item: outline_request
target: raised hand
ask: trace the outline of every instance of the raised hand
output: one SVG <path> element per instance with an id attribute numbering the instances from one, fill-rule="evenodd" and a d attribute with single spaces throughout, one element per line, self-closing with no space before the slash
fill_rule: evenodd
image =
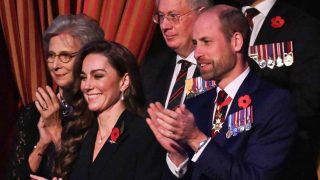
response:
<path id="1" fill-rule="evenodd" d="M 169 154 L 171 160 L 177 165 L 183 162 L 187 157 L 185 152 L 182 146 L 177 142 L 174 139 L 170 138 L 172 134 L 172 132 L 164 128 L 159 124 L 157 115 L 156 115 L 159 111 L 163 111 L 164 110 L 163 106 L 159 103 L 151 103 L 147 111 L 151 117 L 146 119 L 146 120 L 149 126 L 150 127 L 159 143 L 163 146 L 163 148 L 167 150 Z"/>
<path id="2" fill-rule="evenodd" d="M 59 113 L 60 107 L 60 102 L 57 96 L 49 86 L 46 86 L 46 90 L 42 89 L 44 88 L 39 87 L 36 93 L 36 99 L 37 97 L 36 103 L 35 103 L 38 110 L 45 121 L 47 127 L 48 126 L 54 126 L 58 124 L 60 124 L 60 111 Z"/>
<path id="3" fill-rule="evenodd" d="M 60 113 L 60 101 L 57 96 L 49 86 L 46 86 L 46 90 L 42 89 L 44 88 L 39 87 L 36 93 L 36 97 L 37 99 L 35 103 L 37 108 L 41 115 L 41 117 L 44 123 L 45 129 L 46 127 L 47 132 L 49 132 L 51 136 L 51 138 L 57 149 L 58 147 L 59 149 L 60 145 L 61 133 L 62 129 Z"/>
<path id="4" fill-rule="evenodd" d="M 33 175 L 31 174 L 30 176 L 31 180 L 49 180 L 45 178 L 40 176 Z M 61 178 L 53 177 L 52 180 L 64 180 Z"/>
<path id="5" fill-rule="evenodd" d="M 192 113 L 186 108 L 184 104 L 174 110 L 164 109 L 160 103 L 155 103 L 147 110 L 151 109 L 155 120 L 156 120 L 158 125 L 156 130 L 163 136 L 169 138 L 177 142 L 181 145 L 187 144 L 195 151 L 197 151 L 198 146 L 200 142 L 207 138 L 205 134 L 199 130 L 196 125 L 194 117 Z"/>

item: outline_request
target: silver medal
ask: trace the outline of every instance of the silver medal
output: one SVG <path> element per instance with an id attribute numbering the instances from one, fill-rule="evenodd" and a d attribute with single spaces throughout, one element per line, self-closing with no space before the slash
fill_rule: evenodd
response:
<path id="1" fill-rule="evenodd" d="M 261 69 L 265 68 L 267 64 L 265 60 L 263 59 L 262 58 L 259 62 L 259 66 Z"/>
<path id="2" fill-rule="evenodd" d="M 269 57 L 267 61 L 267 66 L 268 68 L 273 69 L 275 65 L 275 64 L 274 60 Z"/>
<path id="3" fill-rule="evenodd" d="M 284 65 L 282 60 L 281 57 L 277 57 L 276 62 L 276 66 L 278 67 L 282 67 Z"/>
<path id="4" fill-rule="evenodd" d="M 287 53 L 284 53 L 284 65 L 289 66 L 291 66 L 293 63 L 293 53 L 291 52 Z"/>

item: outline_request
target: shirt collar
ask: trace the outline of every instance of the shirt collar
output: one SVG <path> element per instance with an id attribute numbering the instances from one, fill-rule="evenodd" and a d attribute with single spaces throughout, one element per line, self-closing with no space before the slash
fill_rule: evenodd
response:
<path id="1" fill-rule="evenodd" d="M 230 96 L 233 100 L 235 96 L 244 80 L 246 78 L 250 71 L 250 68 L 249 67 L 243 72 L 235 79 L 226 86 L 224 90 L 228 95 L 229 96 Z M 219 87 L 217 87 L 217 92 L 218 92 L 222 89 Z"/>
<path id="2" fill-rule="evenodd" d="M 266 0 L 262 1 L 253 8 L 255 8 L 262 14 L 265 16 L 267 15 L 274 4 L 275 4 L 276 0 Z M 242 6 L 242 10 L 243 14 L 248 8 L 251 8 L 251 6 L 244 6 L 243 8 Z"/>
<path id="3" fill-rule="evenodd" d="M 183 58 L 179 55 L 176 56 L 176 62 L 177 64 L 179 60 L 183 59 L 187 61 L 188 61 L 194 65 L 197 65 L 197 62 L 195 58 L 194 57 L 194 51 L 192 51 L 188 56 L 187 58 Z"/>

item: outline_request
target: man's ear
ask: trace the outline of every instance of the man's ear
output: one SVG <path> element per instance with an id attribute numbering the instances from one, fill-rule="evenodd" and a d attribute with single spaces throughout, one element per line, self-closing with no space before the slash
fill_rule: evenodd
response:
<path id="1" fill-rule="evenodd" d="M 235 52 L 240 52 L 242 49 L 244 44 L 242 43 L 244 43 L 242 34 L 239 32 L 235 32 L 232 37 L 231 42 L 231 44 Z"/>
<path id="2" fill-rule="evenodd" d="M 123 92 L 128 88 L 130 83 L 130 79 L 128 73 L 125 73 L 120 82 L 120 91 Z"/>
<path id="3" fill-rule="evenodd" d="M 196 11 L 201 12 L 207 8 L 205 7 L 201 6 L 203 7 L 201 7 Z"/>

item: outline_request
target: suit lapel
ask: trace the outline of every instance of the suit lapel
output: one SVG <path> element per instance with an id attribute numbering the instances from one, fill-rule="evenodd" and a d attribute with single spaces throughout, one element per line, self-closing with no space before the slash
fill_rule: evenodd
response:
<path id="1" fill-rule="evenodd" d="M 195 117 L 196 123 L 200 130 L 206 134 L 207 136 L 211 136 L 212 121 L 214 105 L 214 101 L 216 96 L 216 88 L 214 88 L 204 93 L 199 95 L 194 98 L 188 99 L 186 102 L 187 108 L 193 113 Z"/>
<path id="2" fill-rule="evenodd" d="M 256 91 L 260 82 L 261 81 L 257 81 L 257 77 L 254 75 L 252 71 L 250 71 L 250 72 L 243 82 L 238 91 L 231 105 L 230 109 L 228 113 L 228 115 L 232 114 L 240 110 L 240 108 L 238 105 L 238 100 L 241 96 L 248 95 L 250 96 L 252 94 Z"/>
<path id="3" fill-rule="evenodd" d="M 128 111 L 124 111 L 119 118 L 119 119 L 116 124 L 115 127 L 119 127 L 119 130 L 121 127 L 123 123 L 123 131 L 122 133 L 120 129 L 120 135 L 116 142 L 117 143 L 111 143 L 110 140 L 111 135 L 105 143 L 97 156 L 95 160 L 92 164 L 91 173 L 95 175 L 99 175 L 100 172 L 106 169 L 105 167 L 112 162 L 115 155 L 114 155 L 118 149 L 125 140 L 129 134 L 127 130 L 128 124 L 131 121 L 125 121 L 129 118 L 127 118 L 129 112 Z"/>
<path id="4" fill-rule="evenodd" d="M 201 74 L 199 68 L 196 67 L 195 71 L 193 75 L 193 79 L 194 78 L 201 76 Z"/>
<path id="5" fill-rule="evenodd" d="M 257 81 L 257 79 L 251 70 L 250 72 L 245 79 L 241 85 L 233 100 L 227 115 L 226 118 L 228 117 L 228 115 L 232 114 L 240 110 L 240 108 L 238 105 L 238 99 L 242 96 L 247 95 L 251 96 L 256 90 L 257 89 L 260 82 L 261 81 Z M 219 131 L 221 132 L 216 135 L 215 139 L 220 145 L 224 145 L 226 142 L 226 135 L 228 128 L 228 123 L 226 119 L 221 130 Z"/>
<path id="6" fill-rule="evenodd" d="M 161 95 L 162 95 L 161 99 L 161 103 L 164 104 L 166 104 L 165 103 L 169 89 L 171 81 L 174 71 L 176 64 L 176 55 L 173 50 L 168 56 L 167 59 L 167 63 L 164 63 L 162 62 L 164 66 L 162 69 L 162 72 L 160 72 L 160 78 L 164 78 L 162 80 L 164 81 L 164 86 L 162 86 L 163 84 L 161 83 L 159 83 L 161 90 Z"/>
<path id="7" fill-rule="evenodd" d="M 74 167 L 73 168 L 72 173 L 73 171 L 72 176 L 78 177 L 82 177 L 84 179 L 89 179 L 89 167 L 90 167 L 92 163 L 93 151 L 95 144 L 96 137 L 97 131 L 97 122 L 94 122 L 94 124 L 91 130 L 90 129 L 84 140 L 82 146 L 81 144 L 81 149 L 79 155 L 79 156 Z"/>
<path id="8" fill-rule="evenodd" d="M 281 28 L 273 28 L 271 24 L 271 19 L 277 16 L 281 16 L 283 19 L 284 13 L 283 15 L 283 11 L 279 6 L 279 2 L 277 1 L 271 9 L 262 25 L 257 37 L 254 43 L 256 45 L 261 44 L 272 43 L 275 37 L 277 37 L 277 34 L 281 33 L 283 27 Z M 284 25 L 285 27 L 285 24 Z"/>

